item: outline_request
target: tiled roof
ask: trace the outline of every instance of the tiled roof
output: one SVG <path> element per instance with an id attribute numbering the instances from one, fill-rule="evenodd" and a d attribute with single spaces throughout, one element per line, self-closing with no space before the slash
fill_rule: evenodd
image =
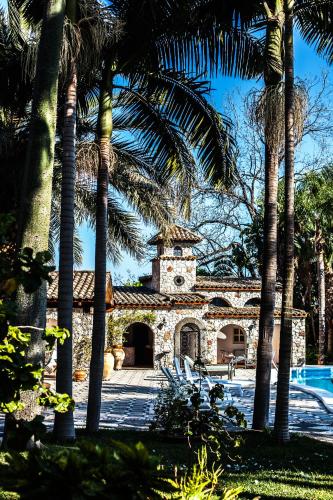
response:
<path id="1" fill-rule="evenodd" d="M 170 302 L 168 296 L 159 293 L 147 287 L 115 286 L 113 289 L 113 300 L 114 306 L 161 306 L 165 305 L 169 306 Z"/>
<path id="2" fill-rule="evenodd" d="M 185 304 L 189 305 L 198 304 L 204 304 L 208 302 L 202 295 L 194 293 L 163 294 L 155 291 L 147 287 L 137 287 L 115 286 L 113 289 L 113 303 L 114 307 L 131 307 L 129 306 L 142 307 L 146 306 L 153 307 L 172 307 L 173 304 Z"/>
<path id="3" fill-rule="evenodd" d="M 94 271 L 75 271 L 73 274 L 73 300 L 76 301 L 88 302 L 93 301 L 94 297 Z M 52 283 L 48 287 L 47 296 L 48 300 L 56 301 L 58 298 L 58 292 L 59 272 L 51 272 Z M 107 297 L 110 289 L 111 281 L 111 276 L 109 272 L 106 273 L 107 293 Z M 110 299 L 106 298 L 106 303 L 110 302 Z"/>
<path id="4" fill-rule="evenodd" d="M 255 319 L 259 318 L 260 311 L 260 307 L 221 307 L 210 305 L 209 310 L 206 314 L 206 318 L 255 318 Z M 297 309 L 293 309 L 292 318 L 304 318 L 308 315 L 305 311 Z M 281 309 L 275 309 L 273 316 L 277 318 L 281 316 Z"/>
<path id="5" fill-rule="evenodd" d="M 195 288 L 198 289 L 208 289 L 231 290 L 261 290 L 261 279 L 248 278 L 220 277 L 201 276 L 197 276 Z"/>
<path id="6" fill-rule="evenodd" d="M 160 232 L 151 238 L 148 242 L 149 245 L 155 245 L 163 241 L 178 242 L 198 243 L 202 241 L 202 237 L 183 227 L 174 224 L 169 226 L 166 230 Z"/>
<path id="7" fill-rule="evenodd" d="M 179 293 L 175 294 L 168 294 L 173 303 L 178 304 L 205 304 L 209 302 L 203 295 L 194 293 Z"/>

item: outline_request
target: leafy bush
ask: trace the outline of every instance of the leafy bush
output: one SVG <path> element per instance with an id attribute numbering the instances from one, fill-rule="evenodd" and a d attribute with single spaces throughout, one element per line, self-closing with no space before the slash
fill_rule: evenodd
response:
<path id="1" fill-rule="evenodd" d="M 243 413 L 233 406 L 227 406 L 221 411 L 216 402 L 224 400 L 224 390 L 222 384 L 217 384 L 208 392 L 209 400 L 209 409 L 202 410 L 201 406 L 204 401 L 200 387 L 193 385 L 182 385 L 178 387 L 170 386 L 161 390 L 157 398 L 154 409 L 154 419 L 150 427 L 153 430 L 158 430 L 170 436 L 183 436 L 188 438 L 190 445 L 192 440 L 198 440 L 207 445 L 210 451 L 212 452 L 220 459 L 224 453 L 227 456 L 230 449 L 239 445 L 239 438 L 235 438 L 228 432 L 228 428 L 242 427 L 246 428 L 247 424 Z"/>
<path id="2" fill-rule="evenodd" d="M 218 497 L 214 495 L 219 487 L 219 482 L 222 471 L 220 467 L 207 470 L 207 453 L 205 447 L 198 453 L 198 463 L 183 476 L 172 479 L 166 475 L 164 468 L 158 465 L 157 459 L 151 457 L 145 447 L 140 443 L 130 446 L 114 440 L 109 447 L 102 446 L 82 440 L 76 448 L 53 447 L 40 450 L 36 449 L 24 454 L 11 453 L 6 455 L 6 463 L 0 470 L 4 487 L 10 492 L 18 492 L 21 498 L 37 500 L 42 499 L 55 500 L 59 498 L 81 500 L 92 498 L 122 500 L 172 499 L 179 500 L 211 500 L 218 499 L 232 500 L 238 497 L 239 489 L 224 489 Z"/>
<path id="3" fill-rule="evenodd" d="M 180 500 L 234 500 L 242 490 L 241 488 L 225 488 L 216 495 L 215 494 L 216 490 L 219 489 L 219 481 L 223 472 L 221 467 L 215 468 L 213 464 L 212 470 L 209 470 L 207 466 L 207 451 L 206 447 L 202 447 L 198 453 L 198 463 L 194 465 L 191 471 L 186 473 L 179 479 L 168 481 L 174 487 L 175 491 L 170 498 Z"/>
<path id="4" fill-rule="evenodd" d="M 13 243 L 10 234 L 15 220 L 10 214 L 0 214 L 0 361 L 0 411 L 7 414 L 3 444 L 5 446 L 21 447 L 26 437 L 31 435 L 32 429 L 40 430 L 42 424 L 39 416 L 30 422 L 25 422 L 16 418 L 15 413 L 25 407 L 21 399 L 21 391 L 38 391 L 38 403 L 43 406 L 48 406 L 59 412 L 65 412 L 74 407 L 74 401 L 66 394 L 58 394 L 50 389 L 46 389 L 42 384 L 43 367 L 38 364 L 28 363 L 27 354 L 31 340 L 31 334 L 20 330 L 27 328 L 28 330 L 34 328 L 30 326 L 15 327 L 8 325 L 16 316 L 15 296 L 18 289 L 21 286 L 25 293 L 31 293 L 37 290 L 45 280 L 51 282 L 49 274 L 54 268 L 48 265 L 51 257 L 49 252 L 39 252 L 35 255 L 31 248 L 17 249 Z M 55 327 L 44 329 L 42 335 L 46 349 L 52 350 L 57 339 L 62 345 L 69 336 L 68 330 Z"/>

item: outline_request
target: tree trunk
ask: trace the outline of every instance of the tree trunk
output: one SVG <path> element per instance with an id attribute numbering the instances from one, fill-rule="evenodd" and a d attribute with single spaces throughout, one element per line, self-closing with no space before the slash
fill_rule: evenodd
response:
<path id="1" fill-rule="evenodd" d="M 73 271 L 74 261 L 73 254 L 74 220 L 74 201 L 76 169 L 75 156 L 76 121 L 77 93 L 77 65 L 73 62 L 67 89 L 63 135 L 62 187 L 61 200 L 60 238 L 59 253 L 59 276 L 58 299 L 58 326 L 69 330 L 71 335 L 62 346 L 58 341 L 57 350 L 57 365 L 56 386 L 57 392 L 66 393 L 72 396 L 72 351 L 73 347 L 72 328 L 73 300 Z M 74 440 L 75 434 L 73 412 L 69 411 L 65 413 L 55 413 L 54 433 L 56 438 L 61 441 Z"/>
<path id="2" fill-rule="evenodd" d="M 292 347 L 292 324 L 293 302 L 294 276 L 294 190 L 295 183 L 294 172 L 294 62 L 293 39 L 293 14 L 294 0 L 285 0 L 285 208 L 285 214 L 284 243 L 285 247 L 284 258 L 282 304 L 279 361 L 275 421 L 275 431 L 277 439 L 281 444 L 289 441 L 289 388 Z"/>
<path id="3" fill-rule="evenodd" d="M 318 315 L 319 322 L 318 329 L 318 365 L 323 365 L 325 361 L 325 353 L 326 331 L 325 308 L 325 276 L 324 255 L 324 251 L 323 247 L 324 243 L 321 229 L 319 219 L 316 222 L 316 246 L 317 268 L 318 290 L 318 304 L 319 302 Z"/>
<path id="4" fill-rule="evenodd" d="M 265 129 L 265 198 L 263 252 L 263 261 L 260 318 L 259 323 L 259 335 L 257 353 L 256 382 L 253 417 L 253 428 L 259 430 L 266 428 L 269 424 L 270 386 L 272 355 L 272 341 L 274 330 L 274 318 L 277 264 L 277 194 L 278 190 L 279 146 L 278 141 L 272 132 L 274 124 L 266 118 Z M 266 88 L 273 87 L 281 81 L 282 75 L 282 46 L 283 8 L 281 0 L 275 0 L 273 13 L 265 2 L 264 6 L 267 16 L 265 59 L 265 69 L 264 76 Z M 266 117 L 272 114 L 270 109 L 265 113 Z"/>
<path id="5" fill-rule="evenodd" d="M 49 0 L 46 4 L 46 8 L 42 24 L 41 35 L 39 43 L 32 106 L 29 138 L 25 168 L 21 194 L 22 205 L 20 209 L 19 232 L 19 246 L 32 248 L 35 252 L 47 250 L 49 234 L 55 137 L 57 112 L 57 98 L 59 63 L 63 36 L 64 15 L 66 0 Z M 36 293 L 29 295 L 20 290 L 17 299 L 19 324 L 45 328 L 47 300 L 45 282 Z M 44 346 L 40 335 L 33 333 L 31 345 L 28 354 L 28 359 L 34 362 L 43 362 L 44 354 Z M 29 419 L 33 418 L 37 408 L 36 398 L 34 397 L 35 404 L 30 403 L 21 416 Z"/>
<path id="6" fill-rule="evenodd" d="M 272 341 L 274 330 L 274 318 L 276 283 L 277 257 L 277 200 L 278 178 L 278 154 L 269 152 L 266 145 L 265 174 L 265 203 L 263 264 L 261 298 L 261 303 L 259 325 L 259 338 L 257 352 L 256 383 L 253 420 L 253 429 L 263 429 L 267 427 L 269 422 L 270 384 L 272 357 Z"/>
<path id="7" fill-rule="evenodd" d="M 102 381 L 104 358 L 106 318 L 106 256 L 108 200 L 108 183 L 110 163 L 110 142 L 112 131 L 112 73 L 110 64 L 106 61 L 101 85 L 99 106 L 98 127 L 97 131 L 100 151 L 100 155 L 97 184 L 96 221 L 95 268 L 94 309 L 92 341 L 92 353 L 90 365 L 90 372 L 86 428 L 90 432 L 96 432 L 99 428 Z"/>

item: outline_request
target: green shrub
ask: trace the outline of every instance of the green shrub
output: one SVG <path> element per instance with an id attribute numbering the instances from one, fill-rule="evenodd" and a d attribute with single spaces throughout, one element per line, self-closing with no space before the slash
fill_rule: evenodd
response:
<path id="1" fill-rule="evenodd" d="M 83 500 L 92 498 L 122 500 L 172 499 L 197 500 L 211 500 L 219 498 L 230 500 L 237 498 L 238 489 L 225 489 L 218 497 L 214 496 L 219 487 L 219 482 L 222 471 L 220 467 L 209 470 L 207 466 L 207 453 L 205 447 L 198 452 L 198 463 L 188 472 L 182 476 L 171 479 L 168 470 L 158 464 L 158 459 L 150 456 L 146 448 L 140 443 L 130 446 L 114 440 L 108 447 L 87 441 L 81 441 L 77 447 L 53 447 L 33 450 L 20 454 L 14 452 L 6 454 L 6 462 L 0 469 L 2 484 L 8 493 L 18 493 L 22 499 L 38 500 L 42 499 Z"/>
<path id="2" fill-rule="evenodd" d="M 224 392 L 222 384 L 216 384 L 208 393 L 210 406 L 209 410 L 202 411 L 201 406 L 203 400 L 200 388 L 195 385 L 174 387 L 175 386 L 168 386 L 160 391 L 154 407 L 154 419 L 150 427 L 151 430 L 158 430 L 170 436 L 183 436 L 188 438 L 190 445 L 192 440 L 199 441 L 208 446 L 209 451 L 215 454 L 218 459 L 227 456 L 232 447 L 237 447 L 239 443 L 239 438 L 236 438 L 228 432 L 228 428 L 242 427 L 246 428 L 247 424 L 243 413 L 233 406 L 227 406 L 221 411 L 217 405 L 217 401 L 223 401 L 224 397 Z"/>

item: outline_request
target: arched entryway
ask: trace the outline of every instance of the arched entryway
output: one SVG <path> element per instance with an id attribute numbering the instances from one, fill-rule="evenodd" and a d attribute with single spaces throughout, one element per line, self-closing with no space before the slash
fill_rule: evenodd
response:
<path id="1" fill-rule="evenodd" d="M 230 355 L 237 356 L 246 356 L 246 333 L 244 329 L 240 326 L 236 324 L 230 324 L 223 327 L 217 336 L 217 359 L 218 363 L 227 363 L 230 359 Z"/>
<path id="2" fill-rule="evenodd" d="M 181 327 L 180 334 L 180 353 L 181 357 L 185 355 L 190 356 L 194 361 L 200 353 L 200 329 L 196 324 L 192 323 L 188 323 Z"/>
<path id="3" fill-rule="evenodd" d="M 124 364 L 126 366 L 153 367 L 153 354 L 154 336 L 153 332 L 149 326 L 143 323 L 134 323 L 127 328 L 127 331 L 125 345 L 126 360 Z"/>

